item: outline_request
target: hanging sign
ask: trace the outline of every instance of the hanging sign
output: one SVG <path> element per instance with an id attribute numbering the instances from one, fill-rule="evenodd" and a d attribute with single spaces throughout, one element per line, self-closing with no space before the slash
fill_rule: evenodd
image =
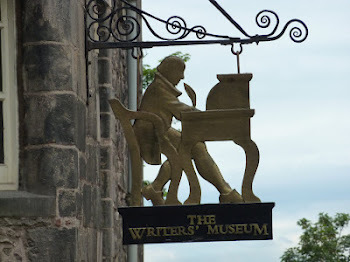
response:
<path id="1" fill-rule="evenodd" d="M 250 108 L 249 95 L 249 83 L 253 74 L 239 74 L 217 75 L 219 83 L 212 88 L 208 95 L 205 111 L 196 110 L 196 93 L 189 85 L 185 84 L 185 89 L 192 102 L 192 106 L 182 103 L 178 98 L 182 93 L 175 87 L 184 76 L 185 64 L 181 57 L 169 56 L 163 60 L 157 68 L 157 72 L 153 81 L 145 92 L 138 111 L 127 110 L 116 98 L 110 101 L 113 112 L 122 124 L 129 147 L 132 167 L 131 207 L 118 209 L 123 218 L 123 244 L 131 244 L 184 242 L 251 240 L 261 240 L 272 239 L 272 209 L 275 203 L 264 203 L 253 193 L 253 182 L 259 161 L 259 149 L 250 136 L 250 120 L 255 111 Z M 205 141 L 231 141 L 243 148 L 246 156 L 246 164 L 240 193 L 229 185 L 205 146 Z M 202 194 L 198 175 L 216 187 L 220 204 L 210 204 L 200 205 Z M 153 165 L 157 164 L 161 166 L 156 179 L 148 185 L 142 187 L 142 161 Z M 190 189 L 189 197 L 182 203 L 178 198 L 178 190 L 182 175 L 186 175 Z M 174 117 L 181 120 L 182 126 L 181 132 L 171 127 L 171 121 Z M 153 207 L 140 207 L 142 197 L 152 201 Z M 163 195 L 164 187 L 169 181 L 169 188 L 165 199 Z M 165 155 L 167 161 L 161 162 L 161 154 Z M 130 119 L 137 119 L 132 125 Z"/>
<path id="2" fill-rule="evenodd" d="M 185 90 L 191 100 L 192 105 L 183 104 L 178 98 L 182 93 L 175 87 L 184 76 L 185 65 L 182 59 L 172 56 L 165 58 L 157 68 L 153 81 L 145 91 L 138 111 L 129 111 L 117 98 L 110 100 L 110 104 L 115 117 L 119 120 L 129 147 L 132 173 L 129 208 L 118 208 L 123 218 L 125 244 L 208 241 L 243 240 L 259 240 L 272 239 L 272 209 L 275 203 L 264 203 L 253 193 L 253 183 L 259 162 L 259 149 L 251 137 L 250 123 L 255 111 L 250 108 L 249 95 L 249 83 L 253 74 L 240 74 L 239 59 L 243 45 L 278 40 L 290 27 L 289 34 L 294 42 L 301 43 L 308 37 L 308 29 L 304 22 L 298 19 L 289 20 L 278 34 L 279 19 L 276 13 L 270 10 L 264 10 L 258 13 L 255 20 L 259 27 L 272 30 L 267 34 L 249 34 L 214 0 L 209 0 L 244 37 L 231 37 L 209 33 L 201 24 L 188 28 L 184 19 L 178 16 L 173 16 L 166 20 L 158 18 L 132 5 L 125 0 L 120 0 L 121 4 L 114 0 L 110 7 L 105 2 L 96 4 L 96 0 L 88 0 L 85 7 L 86 13 L 86 43 L 87 51 L 94 49 L 121 48 L 132 49 L 132 55 L 139 60 L 142 55 L 142 49 L 163 46 L 214 44 L 231 45 L 231 51 L 237 58 L 238 74 L 217 74 L 219 82 L 208 94 L 205 112 L 196 109 L 196 94 L 190 86 L 185 84 Z M 232 141 L 243 149 L 246 157 L 246 164 L 240 193 L 229 185 L 205 146 L 205 141 Z M 217 188 L 220 204 L 200 205 L 202 192 L 199 184 L 198 175 Z M 161 165 L 154 181 L 147 185 L 143 185 L 142 167 L 144 162 L 153 165 Z M 182 175 L 186 175 L 190 189 L 189 197 L 182 204 L 177 197 Z M 171 37 L 161 36 L 152 29 L 147 19 L 154 19 L 164 24 Z M 144 20 L 151 33 L 161 41 L 139 41 L 141 30 L 141 20 Z M 174 118 L 181 121 L 182 127 L 181 132 L 170 125 Z M 153 207 L 140 207 L 143 198 L 152 201 Z M 163 195 L 164 187 L 169 181 L 169 189 L 165 198 Z M 183 40 L 191 34 L 199 40 Z M 240 51 L 234 51 L 234 44 L 240 44 Z M 135 50 L 140 48 L 140 54 L 134 55 Z M 161 154 L 166 157 L 166 161 L 162 162 Z M 214 40 L 201 40 L 206 37 Z"/>
<path id="3" fill-rule="evenodd" d="M 130 207 L 121 208 L 117 209 L 123 218 L 123 244 L 129 244 L 161 243 L 176 242 L 192 242 L 215 241 L 252 240 L 265 240 L 272 239 L 272 209 L 275 203 L 256 203 L 252 204 L 212 204 L 181 206 Z"/>

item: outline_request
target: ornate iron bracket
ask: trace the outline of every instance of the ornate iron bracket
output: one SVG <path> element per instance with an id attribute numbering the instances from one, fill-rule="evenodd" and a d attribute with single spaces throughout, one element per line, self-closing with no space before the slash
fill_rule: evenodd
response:
<path id="1" fill-rule="evenodd" d="M 105 0 L 88 0 L 86 6 L 87 30 L 87 46 L 88 50 L 96 49 L 119 48 L 131 49 L 134 48 L 150 48 L 158 46 L 197 45 L 211 44 L 232 45 L 235 43 L 244 44 L 257 43 L 277 40 L 283 36 L 288 29 L 290 37 L 294 42 L 299 43 L 304 41 L 308 35 L 308 29 L 305 23 L 298 19 L 293 19 L 287 22 L 279 33 L 277 33 L 280 23 L 278 15 L 274 12 L 270 10 L 263 10 L 256 15 L 256 23 L 258 27 L 266 29 L 272 28 L 269 34 L 257 35 L 250 35 L 214 0 L 209 0 L 234 26 L 244 37 L 242 38 L 208 33 L 204 27 L 200 25 L 188 27 L 184 19 L 179 16 L 173 16 L 165 20 L 161 19 L 130 4 L 125 0 L 120 0 L 118 5 L 116 0 L 111 0 L 110 6 Z M 142 20 L 153 36 L 161 41 L 138 41 L 141 31 L 141 22 Z M 166 37 L 162 36 L 153 29 L 150 23 L 151 20 L 156 21 L 164 25 L 166 30 L 170 37 Z M 195 36 L 198 40 L 183 40 L 190 35 Z M 207 40 L 202 40 L 205 38 L 211 38 Z"/>

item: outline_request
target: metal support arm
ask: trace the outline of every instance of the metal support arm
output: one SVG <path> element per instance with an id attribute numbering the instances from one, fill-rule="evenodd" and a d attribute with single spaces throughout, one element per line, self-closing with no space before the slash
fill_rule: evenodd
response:
<path id="1" fill-rule="evenodd" d="M 185 20 L 179 16 L 172 16 L 166 20 L 161 19 L 130 4 L 125 0 L 120 0 L 118 5 L 116 0 L 112 0 L 111 7 L 103 0 L 89 0 L 86 5 L 87 29 L 87 46 L 88 50 L 96 49 L 117 48 L 123 48 L 127 49 L 138 48 L 150 48 L 158 46 L 199 45 L 212 44 L 231 45 L 235 43 L 246 44 L 257 43 L 278 40 L 289 29 L 289 34 L 292 41 L 299 43 L 304 41 L 308 35 L 308 29 L 305 23 L 298 19 L 293 19 L 287 22 L 279 33 L 276 33 L 280 24 L 278 16 L 275 12 L 268 10 L 263 10 L 256 15 L 256 22 L 258 27 L 266 29 L 272 28 L 269 34 L 259 35 L 250 35 L 214 0 L 209 0 L 228 20 L 240 33 L 244 35 L 244 38 L 208 33 L 204 27 L 200 25 L 188 27 Z M 138 41 L 141 31 L 141 21 L 143 22 L 154 37 L 161 41 Z M 162 24 L 165 28 L 169 37 L 162 36 L 152 28 L 150 21 L 154 21 Z M 135 19 L 134 17 L 127 14 L 127 10 L 136 13 L 139 19 Z M 198 40 L 183 40 L 191 35 Z M 211 38 L 207 40 L 201 40 L 205 38 Z M 132 38 L 128 37 L 133 34 Z"/>

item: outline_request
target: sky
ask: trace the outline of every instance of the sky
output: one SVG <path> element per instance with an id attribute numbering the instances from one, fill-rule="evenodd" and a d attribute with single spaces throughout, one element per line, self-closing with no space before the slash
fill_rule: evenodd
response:
<path id="1" fill-rule="evenodd" d="M 280 26 L 277 32 L 291 19 L 298 18 L 305 22 L 309 29 L 309 35 L 305 42 L 298 44 L 290 40 L 288 31 L 279 40 L 243 46 L 243 52 L 240 57 L 242 73 L 253 73 L 253 78 L 250 83 L 250 104 L 255 113 L 251 121 L 251 136 L 259 148 L 260 154 L 260 161 L 253 186 L 254 192 L 265 202 L 275 202 L 273 213 L 273 240 L 265 241 L 252 241 L 164 244 L 153 244 L 145 245 L 145 262 L 172 261 L 195 261 L 277 262 L 287 248 L 297 245 L 301 230 L 296 224 L 299 219 L 306 218 L 315 221 L 319 213 L 323 212 L 333 215 L 338 212 L 350 213 L 350 123 L 348 115 L 350 109 L 350 0 L 310 0 L 306 1 L 254 0 L 243 1 L 225 0 L 216 0 L 250 35 L 269 33 L 255 24 L 255 16 L 260 11 L 266 9 L 276 11 L 280 20 Z M 183 82 L 188 84 L 197 92 L 197 107 L 201 110 L 205 110 L 205 101 L 210 90 L 218 81 L 215 75 L 236 73 L 236 59 L 230 51 L 230 46 L 212 45 L 194 46 L 159 47 L 144 50 L 145 57 L 143 62 L 152 66 L 157 66 L 160 59 L 176 51 L 191 54 L 191 60 L 187 62 L 184 81 L 180 82 L 178 88 L 183 91 Z M 186 20 L 188 27 L 203 25 L 209 33 L 229 35 L 235 37 L 243 37 L 208 0 L 143 0 L 143 10 L 165 19 L 177 14 Z M 234 189 L 240 190 L 245 164 L 245 157 L 243 149 L 231 142 L 211 142 L 206 145 L 225 178 Z M 200 179 L 202 190 L 202 203 L 218 203 L 219 194 L 213 186 Z M 152 180 L 156 177 L 159 167 L 145 166 L 145 179 Z M 182 178 L 179 197 L 183 201 L 187 198 L 189 191 L 186 179 Z M 144 25 L 143 30 L 143 40 L 148 41 L 155 40 Z M 179 99 L 187 104 L 191 103 L 185 92 Z M 154 29 L 163 34 L 164 30 L 158 25 L 154 24 Z"/>

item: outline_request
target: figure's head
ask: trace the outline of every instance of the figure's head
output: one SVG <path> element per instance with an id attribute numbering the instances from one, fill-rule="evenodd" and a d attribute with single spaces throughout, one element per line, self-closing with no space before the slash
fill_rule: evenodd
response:
<path id="1" fill-rule="evenodd" d="M 184 61 L 180 58 L 175 56 L 167 56 L 161 63 L 157 68 L 157 69 L 168 81 L 174 85 L 174 86 L 178 84 L 181 79 L 184 79 L 184 75 L 185 65 Z"/>

